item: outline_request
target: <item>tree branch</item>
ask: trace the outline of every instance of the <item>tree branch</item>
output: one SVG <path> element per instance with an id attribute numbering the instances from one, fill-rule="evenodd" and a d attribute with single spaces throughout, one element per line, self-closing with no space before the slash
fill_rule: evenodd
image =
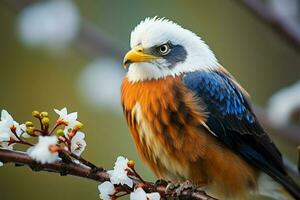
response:
<path id="1" fill-rule="evenodd" d="M 299 31 L 296 31 L 295 27 L 292 26 L 288 24 L 283 20 L 279 17 L 266 6 L 263 1 L 257 0 L 236 0 L 237 3 L 244 7 L 248 10 L 262 22 L 270 27 L 276 32 L 289 42 L 289 44 L 295 48 L 299 53 L 300 50 L 300 36 Z"/>
<path id="2" fill-rule="evenodd" d="M 12 151 L 0 149 L 0 161 L 4 163 L 12 163 L 18 165 L 26 165 L 30 167 L 34 171 L 44 171 L 58 173 L 61 175 L 71 175 L 84 178 L 90 179 L 101 183 L 110 180 L 108 173 L 104 170 L 94 172 L 94 171 L 89 168 L 82 165 L 71 163 L 57 162 L 49 164 L 41 164 L 36 162 L 32 159 L 26 154 L 22 152 Z M 142 186 L 146 192 L 159 192 L 163 199 L 171 199 L 177 193 L 176 188 L 170 189 L 166 181 L 158 181 L 156 184 L 149 182 L 144 183 L 136 177 L 132 177 L 133 182 L 135 186 Z M 181 199 L 210 200 L 216 200 L 216 199 L 206 194 L 205 192 L 198 189 L 194 186 L 186 189 L 181 192 L 178 197 Z M 125 185 L 120 185 L 119 187 L 124 189 L 124 191 L 130 189 Z"/>
<path id="3" fill-rule="evenodd" d="M 82 52 L 85 56 L 95 58 L 93 57 L 98 57 L 102 55 L 115 57 L 115 58 L 119 59 L 123 57 L 125 53 L 125 48 L 123 48 L 116 42 L 114 38 L 102 31 L 93 24 L 84 19 L 81 19 L 81 27 L 77 37 L 74 41 L 74 46 Z M 17 14 L 23 9 L 27 6 L 42 1 L 40 0 L 25 0 L 21 1 L 17 0 L 2 0 L 2 4 L 12 11 Z"/>
<path id="4" fill-rule="evenodd" d="M 89 57 L 98 57 L 101 55 L 110 56 L 114 57 L 119 60 L 125 55 L 125 49 L 120 47 L 122 46 L 115 43 L 117 42 L 107 34 L 103 32 L 96 27 L 93 24 L 83 20 L 81 28 L 77 38 L 74 42 L 76 47 L 86 55 Z"/>

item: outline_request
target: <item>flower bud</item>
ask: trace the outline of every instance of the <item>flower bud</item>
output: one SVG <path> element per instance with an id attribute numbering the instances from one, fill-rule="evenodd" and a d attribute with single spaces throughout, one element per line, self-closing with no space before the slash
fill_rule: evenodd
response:
<path id="1" fill-rule="evenodd" d="M 43 111 L 43 112 L 40 113 L 41 118 L 48 117 L 48 112 Z"/>
<path id="2" fill-rule="evenodd" d="M 44 117 L 44 119 L 43 117 L 41 121 L 44 126 L 48 126 L 49 125 L 49 121 L 50 121 L 48 117 Z"/>
<path id="3" fill-rule="evenodd" d="M 84 123 L 82 123 L 78 121 L 77 121 L 75 126 L 75 130 L 76 128 L 77 130 L 82 129 L 84 125 L 82 124 Z"/>
<path id="4" fill-rule="evenodd" d="M 40 116 L 40 115 L 39 111 L 33 111 L 32 114 L 33 116 L 39 118 Z"/>
<path id="5" fill-rule="evenodd" d="M 30 135 L 32 135 L 34 130 L 34 128 L 32 127 L 27 127 L 26 129 L 26 133 Z"/>
<path id="6" fill-rule="evenodd" d="M 64 136 L 64 131 L 62 129 L 58 129 L 56 132 L 56 135 L 59 136 Z"/>
<path id="7" fill-rule="evenodd" d="M 32 122 L 30 121 L 26 121 L 25 124 L 26 127 L 33 127 L 34 126 Z"/>
<path id="8" fill-rule="evenodd" d="M 134 168 L 135 164 L 136 163 L 132 160 L 129 160 L 127 164 L 128 167 L 130 168 Z"/>

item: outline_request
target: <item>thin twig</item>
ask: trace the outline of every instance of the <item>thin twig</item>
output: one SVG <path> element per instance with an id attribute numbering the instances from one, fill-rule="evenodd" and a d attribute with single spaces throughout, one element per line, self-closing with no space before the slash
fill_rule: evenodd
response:
<path id="1" fill-rule="evenodd" d="M 282 38 L 283 38 L 289 42 L 291 46 L 293 46 L 299 53 L 300 49 L 300 36 L 299 32 L 295 31 L 295 27 L 293 27 L 288 24 L 274 13 L 263 1 L 259 0 L 236 0 L 236 2 L 244 7 L 248 10 L 262 22 L 270 27 L 276 32 L 282 36 Z"/>
<path id="2" fill-rule="evenodd" d="M 9 143 L 9 145 L 14 144 L 21 144 L 30 146 L 34 146 L 32 143 L 21 140 L 11 140 L 9 141 L 0 141 L 3 143 Z"/>
<path id="3" fill-rule="evenodd" d="M 30 146 L 34 146 L 32 143 L 22 140 L 17 141 L 16 139 L 13 143 L 23 144 L 26 145 Z"/>
<path id="4" fill-rule="evenodd" d="M 122 59 L 126 52 L 124 47 L 123 47 L 118 43 L 110 36 L 102 31 L 97 27 L 93 24 L 85 20 L 82 20 L 82 26 L 77 38 L 74 42 L 75 46 L 78 49 L 82 52 L 89 57 L 109 56 L 112 57 L 116 58 L 118 60 L 122 60 Z"/>
<path id="5" fill-rule="evenodd" d="M 133 170 L 132 171 L 134 176 L 135 176 L 140 180 L 141 180 L 142 183 L 146 183 L 146 182 L 139 174 L 139 172 L 138 174 L 134 167 L 133 167 L 129 169 Z"/>
<path id="6" fill-rule="evenodd" d="M 49 135 L 52 135 L 56 129 L 57 128 L 62 124 L 59 123 L 55 123 L 55 124 L 49 132 Z"/>
<path id="7" fill-rule="evenodd" d="M 98 170 L 102 171 L 102 168 L 99 168 L 95 165 L 82 157 L 75 154 L 62 148 L 61 147 L 61 151 L 69 155 L 79 161 L 83 164 L 89 167 L 93 170 L 100 169 Z"/>
<path id="8" fill-rule="evenodd" d="M 47 135 L 47 133 L 45 131 L 35 128 L 33 129 L 33 133 L 37 132 L 43 135 Z M 36 136 L 38 136 L 37 134 Z"/>

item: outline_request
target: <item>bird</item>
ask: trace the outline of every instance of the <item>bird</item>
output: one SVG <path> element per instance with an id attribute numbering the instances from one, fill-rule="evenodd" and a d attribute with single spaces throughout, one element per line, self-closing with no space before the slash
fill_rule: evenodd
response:
<path id="1" fill-rule="evenodd" d="M 215 197 L 222 199 L 249 199 L 255 195 L 261 195 L 283 200 L 288 199 L 300 199 L 300 191 L 298 186 L 287 173 L 283 163 L 282 155 L 270 137 L 260 124 L 254 113 L 249 95 L 231 74 L 220 64 L 213 52 L 203 39 L 191 31 L 166 18 L 153 17 L 142 20 L 132 31 L 130 37 L 130 49 L 124 57 L 123 64 L 127 71 L 121 85 L 121 102 L 125 118 L 136 147 L 142 161 L 146 163 L 158 178 L 176 182 L 183 182 L 188 180 Z"/>

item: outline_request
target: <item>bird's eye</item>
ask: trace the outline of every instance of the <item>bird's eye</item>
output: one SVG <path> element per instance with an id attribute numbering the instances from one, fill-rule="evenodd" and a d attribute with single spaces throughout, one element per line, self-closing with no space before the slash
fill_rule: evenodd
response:
<path id="1" fill-rule="evenodd" d="M 167 55 L 170 51 L 171 50 L 169 45 L 168 44 L 164 44 L 160 46 L 159 47 L 158 49 L 161 55 Z"/>

